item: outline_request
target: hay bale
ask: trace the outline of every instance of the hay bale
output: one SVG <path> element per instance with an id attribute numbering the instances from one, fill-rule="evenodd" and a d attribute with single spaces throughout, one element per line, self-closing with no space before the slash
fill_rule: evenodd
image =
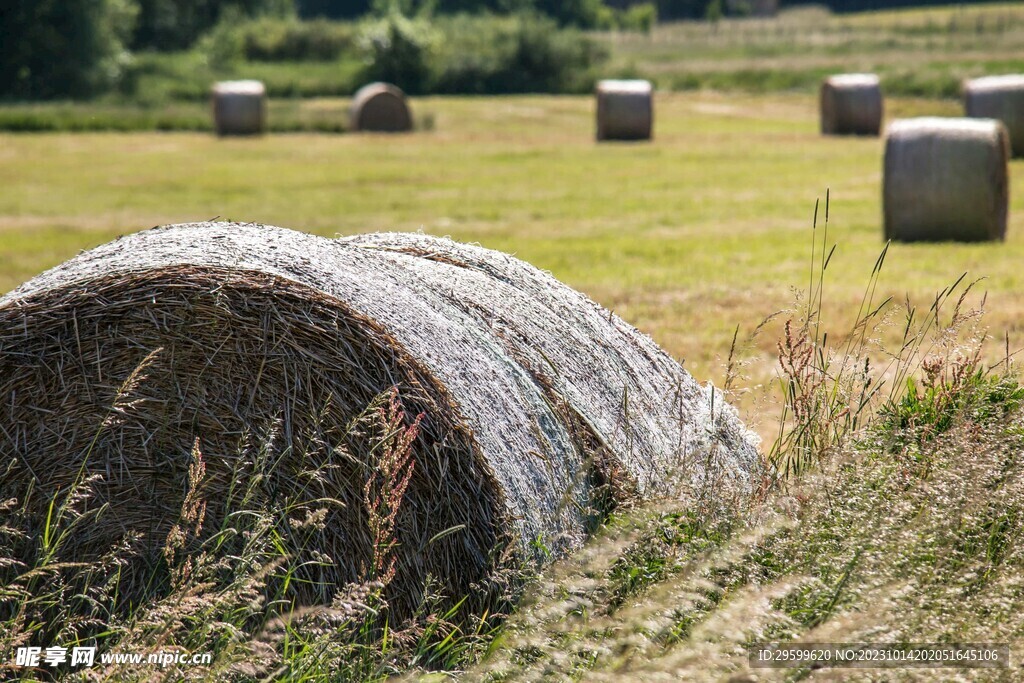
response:
<path id="1" fill-rule="evenodd" d="M 596 92 L 597 105 L 596 122 L 596 136 L 598 141 L 609 140 L 648 140 L 652 138 L 653 116 L 653 91 L 651 83 L 645 80 L 603 80 L 597 83 Z"/>
<path id="2" fill-rule="evenodd" d="M 1013 156 L 1024 156 L 1024 75 L 1005 75 L 981 78 L 965 81 L 963 88 L 963 96 L 966 115 L 973 118 L 989 118 L 999 120 L 1006 126 L 1010 139 Z"/>
<path id="3" fill-rule="evenodd" d="M 369 84 L 361 88 L 355 93 L 351 107 L 351 130 L 356 131 L 389 132 L 404 132 L 411 131 L 413 127 L 413 119 L 404 92 L 394 85 L 379 82 Z"/>
<path id="4" fill-rule="evenodd" d="M 236 135 L 260 135 L 266 130 L 266 91 L 263 83 L 254 80 L 222 81 L 212 87 L 212 105 L 216 133 L 221 136 Z"/>
<path id="5" fill-rule="evenodd" d="M 827 135 L 840 135 L 849 134 L 878 136 L 883 118 L 883 99 L 878 76 L 871 74 L 843 74 L 829 77 L 824 80 L 820 89 L 820 101 L 821 133 Z"/>
<path id="6" fill-rule="evenodd" d="M 539 557 L 532 541 L 539 538 L 557 555 L 582 544 L 594 507 L 627 496 L 655 497 L 723 477 L 746 489 L 757 458 L 753 438 L 713 388 L 701 386 L 650 339 L 577 292 L 519 260 L 497 252 L 421 235 L 374 235 L 336 241 L 268 226 L 206 223 L 158 228 L 113 241 L 45 273 L 0 299 L 0 463 L 0 499 L 23 498 L 31 486 L 39 520 L 53 492 L 67 485 L 80 469 L 104 476 L 96 494 L 111 512 L 92 526 L 88 538 L 69 539 L 65 554 L 80 560 L 103 551 L 128 529 L 141 531 L 152 548 L 161 545 L 181 503 L 190 448 L 199 437 L 208 467 L 206 528 L 218 529 L 230 483 L 241 476 L 234 467 L 252 457 L 254 436 L 277 424 L 274 475 L 258 484 L 263 496 L 338 499 L 314 548 L 333 557 L 333 564 L 307 566 L 296 587 L 335 586 L 356 579 L 371 553 L 361 495 L 368 464 L 335 455 L 347 438 L 343 427 L 376 395 L 396 385 L 410 414 L 427 414 L 415 448 L 416 467 L 398 523 L 400 563 L 388 597 L 397 613 L 413 609 L 427 573 L 439 578 L 447 595 L 465 597 L 499 565 L 494 549 L 511 545 L 510 562 Z M 114 424 L 106 424 L 119 389 L 142 358 L 158 349 Z M 321 473 L 310 486 L 309 470 Z"/>
<path id="7" fill-rule="evenodd" d="M 1001 240 L 1005 236 L 1009 188 L 1008 165 L 1009 150 L 1008 133 L 1000 122 L 988 119 L 928 118 L 897 120 L 888 127 L 884 160 L 883 197 L 885 238 L 903 241 L 938 241 L 947 240 L 968 241 Z"/>

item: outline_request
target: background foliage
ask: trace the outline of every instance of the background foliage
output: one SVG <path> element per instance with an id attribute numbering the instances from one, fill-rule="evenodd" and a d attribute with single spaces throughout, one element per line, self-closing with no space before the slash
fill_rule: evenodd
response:
<path id="1" fill-rule="evenodd" d="M 3 5 L 0 16 L 0 95 L 24 99 L 45 98 L 57 96 L 85 96 L 110 87 L 121 75 L 129 59 L 125 46 L 139 8 L 130 0 L 12 0 Z"/>

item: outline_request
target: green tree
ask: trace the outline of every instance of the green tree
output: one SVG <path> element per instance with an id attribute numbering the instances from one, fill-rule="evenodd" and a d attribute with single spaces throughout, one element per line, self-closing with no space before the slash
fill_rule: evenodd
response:
<path id="1" fill-rule="evenodd" d="M 368 13 L 371 7 L 371 0 L 297 0 L 297 9 L 300 16 L 304 18 L 313 18 L 322 17 L 334 19 L 350 19 L 360 17 Z"/>
<path id="2" fill-rule="evenodd" d="M 421 13 L 447 15 L 463 13 L 476 14 L 481 13 L 508 14 L 532 11 L 538 11 L 555 19 L 561 24 L 588 27 L 596 27 L 604 5 L 603 0 L 297 0 L 300 13 L 304 16 L 319 16 L 348 17 L 357 16 L 356 8 L 361 8 L 363 13 L 374 13 L 384 16 L 395 9 L 408 16 Z"/>
<path id="3" fill-rule="evenodd" d="M 535 0 L 535 6 L 537 10 L 552 17 L 562 25 L 571 25 L 586 28 L 596 27 L 604 5 L 602 0 Z"/>
<path id="4" fill-rule="evenodd" d="M 256 16 L 267 15 L 286 16 L 295 14 L 295 0 L 137 0 L 140 9 L 137 27 L 131 44 L 137 49 L 175 50 L 188 48 L 204 33 L 213 27 L 226 13 L 236 13 L 240 16 Z"/>
<path id="5" fill-rule="evenodd" d="M 133 0 L 7 0 L 0 8 L 0 96 L 11 99 L 38 99 L 64 97 L 88 97 L 99 93 L 113 85 L 122 74 L 130 56 L 125 47 L 135 21 L 137 7 Z"/>
<path id="6" fill-rule="evenodd" d="M 390 82 L 410 94 L 419 94 L 429 90 L 431 58 L 439 37 L 430 22 L 423 18 L 410 18 L 395 10 L 380 19 L 366 22 L 362 27 L 359 42 L 367 65 L 363 75 L 365 80 Z"/>

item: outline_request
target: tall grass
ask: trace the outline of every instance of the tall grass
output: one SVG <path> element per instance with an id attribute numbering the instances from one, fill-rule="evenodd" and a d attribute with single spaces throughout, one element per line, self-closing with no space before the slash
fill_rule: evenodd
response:
<path id="1" fill-rule="evenodd" d="M 673 500 L 615 516 L 585 550 L 544 573 L 472 679 L 488 681 L 551 680 L 760 680 L 766 672 L 749 669 L 748 651 L 762 642 L 1011 642 L 1016 649 L 1024 639 L 1016 614 L 1024 607 L 1019 577 L 1024 567 L 1024 462 L 1021 458 L 1024 389 L 1016 379 L 1008 340 L 1002 363 L 984 366 L 979 349 L 988 337 L 981 326 L 984 297 L 971 307 L 973 286 L 962 276 L 936 294 L 926 309 L 875 297 L 889 247 L 884 247 L 873 265 L 853 326 L 842 336 L 829 334 L 822 312 L 828 299 L 827 275 L 838 246 L 829 239 L 827 194 L 822 224 L 815 219 L 807 284 L 779 339 L 779 390 L 787 409 L 766 460 L 773 475 L 755 502 L 695 506 Z M 886 349 L 875 338 L 891 324 L 904 330 L 899 347 Z M 935 680 L 936 670 L 899 671 L 899 680 Z M 736 330 L 728 375 L 734 383 L 741 368 Z M 813 674 L 806 667 L 776 672 L 779 680 L 801 680 Z M 992 680 L 1017 680 L 1021 665 L 1014 671 L 995 674 Z"/>
<path id="2" fill-rule="evenodd" d="M 106 505 L 95 506 L 93 488 L 100 475 L 80 476 L 74 485 L 53 495 L 46 520 L 34 525 L 19 499 L 0 503 L 0 672 L 2 679 L 83 676 L 91 680 L 151 680 L 154 672 L 180 680 L 381 680 L 415 667 L 457 669 L 482 650 L 500 615 L 468 615 L 463 602 L 443 594 L 429 579 L 422 604 L 411 619 L 393 622 L 384 591 L 396 574 L 396 521 L 415 463 L 413 447 L 423 415 L 408 419 L 396 390 L 376 399 L 348 428 L 373 435 L 366 458 L 371 465 L 362 493 L 374 552 L 360 579 L 345 586 L 320 586 L 325 599 L 312 605 L 297 601 L 295 587 L 311 573 L 298 563 L 334 562 L 316 549 L 317 534 L 324 529 L 330 507 L 341 502 L 322 499 L 303 504 L 288 500 L 268 501 L 259 492 L 260 479 L 270 476 L 277 460 L 274 428 L 262 436 L 256 458 L 240 458 L 220 525 L 212 529 L 206 514 L 206 463 L 198 437 L 192 449 L 179 517 L 142 576 L 121 571 L 145 555 L 139 534 L 133 530 L 93 562 L 59 561 L 64 544 L 89 536 L 89 526 L 110 512 Z M 17 666 L 12 653 L 19 647 L 96 645 L 100 653 L 211 652 L 211 666 L 131 667 L 113 664 L 84 669 L 70 666 L 27 668 Z M 134 385 L 145 380 L 145 360 L 120 390 L 107 419 L 117 420 L 130 411 Z M 125 604 L 121 594 L 140 595 L 135 603 Z M 143 590 L 125 590 L 128 579 Z"/>
<path id="3" fill-rule="evenodd" d="M 890 297 L 876 301 L 878 284 L 890 245 L 884 245 L 870 272 L 852 327 L 840 335 L 829 335 L 822 318 L 829 266 L 838 246 L 829 240 L 829 196 L 826 192 L 823 223 L 819 229 L 817 203 L 814 212 L 808 284 L 795 317 L 786 320 L 783 334 L 778 343 L 778 379 L 783 409 L 777 436 L 767 456 L 770 467 L 782 480 L 807 471 L 841 448 L 879 413 L 891 414 L 916 391 L 916 377 L 923 374 L 930 401 L 966 393 L 967 384 L 984 376 L 979 366 L 984 333 L 975 326 L 983 314 L 984 296 L 976 308 L 968 307 L 968 300 L 976 282 L 968 282 L 966 272 L 934 296 L 927 309 L 922 311 L 908 300 L 898 303 Z M 879 342 L 884 330 L 895 325 L 902 330 L 898 346 L 886 348 Z"/>

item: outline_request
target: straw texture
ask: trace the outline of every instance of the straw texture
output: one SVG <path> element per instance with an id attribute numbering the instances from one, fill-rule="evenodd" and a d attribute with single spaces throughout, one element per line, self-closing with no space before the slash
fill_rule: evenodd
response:
<path id="1" fill-rule="evenodd" d="M 266 128 L 266 91 L 262 82 L 251 80 L 229 81 L 216 83 L 212 89 L 212 106 L 216 133 L 221 136 L 236 135 L 255 135 L 263 133 Z"/>
<path id="2" fill-rule="evenodd" d="M 653 90 L 650 82 L 643 80 L 602 80 L 596 86 L 597 111 L 596 116 L 596 136 L 598 141 L 609 140 L 648 140 L 652 138 L 653 116 Z"/>
<path id="3" fill-rule="evenodd" d="M 394 85 L 379 82 L 369 84 L 358 90 L 354 96 L 351 108 L 351 127 L 353 131 L 390 132 L 405 132 L 413 129 L 413 119 L 404 92 Z"/>
<path id="4" fill-rule="evenodd" d="M 821 132 L 826 135 L 843 135 L 848 134 L 877 136 L 880 132 L 883 115 L 883 101 L 879 78 L 873 74 L 842 74 L 826 78 L 821 85 L 820 98 Z"/>
<path id="5" fill-rule="evenodd" d="M 901 241 L 976 241 L 1001 240 L 1005 237 L 1009 191 L 1008 161 L 1009 143 L 1005 127 L 998 120 L 926 118 L 897 120 L 888 128 L 884 160 L 883 199 L 886 238 Z"/>
<path id="6" fill-rule="evenodd" d="M 1000 120 L 1006 127 L 1009 135 L 1013 156 L 1017 157 L 1024 156 L 1024 75 L 1006 75 L 988 77 L 965 81 L 963 89 L 964 104 L 966 116 L 976 118 L 988 118 Z"/>
<path id="7" fill-rule="evenodd" d="M 400 611 L 414 608 L 426 575 L 438 576 L 447 595 L 465 596 L 502 562 L 495 554 L 508 544 L 519 559 L 538 558 L 537 538 L 556 555 L 580 546 L 597 509 L 632 496 L 681 495 L 687 488 L 719 481 L 748 490 L 757 458 L 754 440 L 719 394 L 699 384 L 648 338 L 584 296 L 523 262 L 500 253 L 422 235 L 382 234 L 335 240 L 255 224 L 203 223 L 158 228 L 115 240 L 43 274 L 0 299 L 0 445 L 9 473 L 0 484 L 0 496 L 22 498 L 31 485 L 44 509 L 49 495 L 83 471 L 103 475 L 98 496 L 113 512 L 65 550 L 74 558 L 102 551 L 129 529 L 140 531 L 153 546 L 162 543 L 184 495 L 183 482 L 193 441 L 200 439 L 209 472 L 207 526 L 216 529 L 232 481 L 238 486 L 269 438 L 275 474 L 256 488 L 269 500 L 293 496 L 341 500 L 313 547 L 333 560 L 307 568 L 309 585 L 334 585 L 355 579 L 371 553 L 361 498 L 369 464 L 359 457 L 362 442 L 348 443 L 343 427 L 377 394 L 397 385 L 408 413 L 426 415 L 415 449 L 416 467 L 398 523 L 400 560 L 391 598 Z"/>

